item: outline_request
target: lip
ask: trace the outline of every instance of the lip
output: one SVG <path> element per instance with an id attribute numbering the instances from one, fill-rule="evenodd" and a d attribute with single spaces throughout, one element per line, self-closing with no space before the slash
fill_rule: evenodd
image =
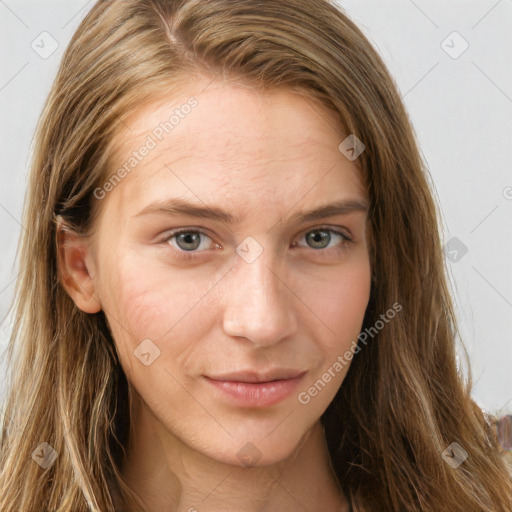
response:
<path id="1" fill-rule="evenodd" d="M 217 376 L 209 375 L 207 377 L 214 380 L 221 381 L 241 382 L 250 383 L 261 383 L 279 380 L 284 380 L 293 379 L 302 375 L 306 372 L 302 370 L 280 368 L 276 368 L 266 372 L 257 372 L 249 370 L 233 372 Z"/>
<path id="2" fill-rule="evenodd" d="M 223 396 L 243 407 L 269 407 L 280 402 L 289 396 L 296 388 L 307 372 L 287 371 L 274 372 L 269 373 L 270 377 L 250 372 L 243 372 L 226 375 L 219 377 L 214 377 L 204 376 L 206 381 L 220 391 Z M 271 378 L 278 374 L 282 377 L 280 378 Z"/>

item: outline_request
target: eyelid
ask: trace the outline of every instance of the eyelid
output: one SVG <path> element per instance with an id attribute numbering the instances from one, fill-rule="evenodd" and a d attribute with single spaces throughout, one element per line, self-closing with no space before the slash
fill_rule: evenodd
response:
<path id="1" fill-rule="evenodd" d="M 301 231 L 302 235 L 312 231 L 320 231 L 324 230 L 333 232 L 341 235 L 347 239 L 353 241 L 352 233 L 346 227 L 329 225 L 325 225 L 313 226 Z"/>

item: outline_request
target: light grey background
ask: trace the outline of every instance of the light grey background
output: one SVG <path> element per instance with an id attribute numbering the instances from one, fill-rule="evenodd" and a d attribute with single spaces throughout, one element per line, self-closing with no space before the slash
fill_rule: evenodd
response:
<path id="1" fill-rule="evenodd" d="M 447 254 L 463 340 L 469 352 L 474 376 L 474 398 L 485 409 L 497 414 L 512 413 L 512 274 L 509 269 L 512 258 L 511 220 L 512 216 L 512 0 L 439 0 L 348 0 L 339 2 L 378 49 L 396 80 L 413 123 L 443 211 L 445 243 L 451 240 Z M 29 162 L 29 148 L 35 126 L 64 49 L 77 25 L 94 2 L 61 0 L 43 1 L 0 0 L 0 125 L 1 129 L 0 246 L 1 259 L 0 276 L 0 351 L 4 347 L 9 329 L 9 319 L 6 315 L 16 276 L 14 258 L 17 241 L 22 227 L 20 222 Z M 52 50 L 53 38 L 59 46 L 51 56 L 44 53 Z M 0 392 L 4 384 L 0 376 Z"/>

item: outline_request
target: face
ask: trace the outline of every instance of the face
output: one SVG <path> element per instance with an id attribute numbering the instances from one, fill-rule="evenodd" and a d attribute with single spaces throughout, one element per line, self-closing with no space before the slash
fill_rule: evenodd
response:
<path id="1" fill-rule="evenodd" d="M 370 269 L 365 206 L 369 202 L 355 162 L 347 159 L 337 148 L 346 137 L 335 114 L 315 102 L 288 91 L 259 93 L 247 87 L 213 83 L 208 86 L 196 83 L 167 101 L 147 105 L 127 119 L 115 170 L 133 159 L 121 179 L 96 192 L 102 211 L 96 227 L 93 251 L 88 264 L 93 270 L 94 294 L 106 314 L 127 379 L 165 432 L 202 454 L 232 464 L 269 464 L 289 456 L 320 417 L 339 390 L 350 364 L 349 352 L 361 328 L 370 293 Z M 338 206 L 313 215 L 309 212 L 334 203 Z"/>

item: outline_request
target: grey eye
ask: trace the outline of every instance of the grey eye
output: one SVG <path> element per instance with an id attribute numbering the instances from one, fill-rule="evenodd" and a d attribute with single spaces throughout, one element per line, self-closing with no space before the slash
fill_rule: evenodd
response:
<path id="1" fill-rule="evenodd" d="M 316 230 L 309 232 L 306 236 L 306 241 L 310 247 L 315 248 L 324 248 L 328 246 L 331 240 L 331 235 L 329 230 Z"/>
<path id="2" fill-rule="evenodd" d="M 179 248 L 185 251 L 192 251 L 196 250 L 199 246 L 201 242 L 201 233 L 197 232 L 189 231 L 191 232 L 185 232 L 179 233 L 173 236 L 176 238 L 176 242 Z"/>

